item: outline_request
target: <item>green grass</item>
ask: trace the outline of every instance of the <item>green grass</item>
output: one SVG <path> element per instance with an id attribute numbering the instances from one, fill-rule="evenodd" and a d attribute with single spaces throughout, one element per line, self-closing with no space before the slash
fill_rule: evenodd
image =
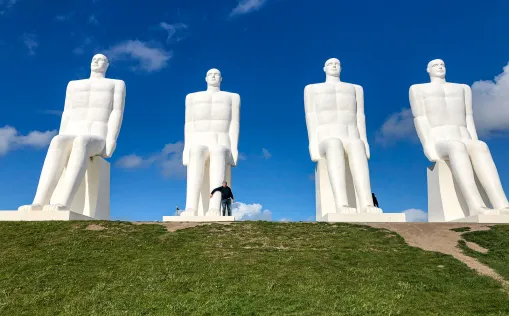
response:
<path id="1" fill-rule="evenodd" d="M 460 232 L 467 232 L 471 230 L 471 228 L 469 227 L 458 227 L 460 228 L 456 228 L 450 229 L 451 231 Z"/>
<path id="2" fill-rule="evenodd" d="M 87 230 L 87 222 L 0 222 L 0 315 L 287 315 L 455 315 L 509 315 L 509 297 L 498 282 L 478 274 L 450 256 L 409 247 L 396 233 L 369 227 L 344 224 L 245 222 L 228 225 L 206 225 L 170 233 L 161 225 L 138 225 L 122 222 L 102 222 L 107 229 L 98 231 Z"/>
<path id="3" fill-rule="evenodd" d="M 509 225 L 497 225 L 486 231 L 475 231 L 462 234 L 463 239 L 467 241 L 473 242 L 480 246 L 489 250 L 488 253 L 484 254 L 471 249 L 464 243 L 460 243 L 460 248 L 468 255 L 476 258 L 481 262 L 491 267 L 502 276 L 509 281 Z"/>

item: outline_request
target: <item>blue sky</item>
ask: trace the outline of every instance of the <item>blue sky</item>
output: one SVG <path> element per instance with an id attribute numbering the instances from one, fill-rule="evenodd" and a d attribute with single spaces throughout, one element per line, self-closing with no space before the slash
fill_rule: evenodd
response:
<path id="1" fill-rule="evenodd" d="M 161 220 L 162 215 L 172 215 L 176 206 L 185 206 L 185 171 L 180 159 L 183 136 L 185 94 L 205 89 L 204 75 L 213 66 L 223 73 L 222 89 L 241 94 L 242 101 L 239 151 L 245 156 L 233 173 L 233 191 L 244 212 L 260 218 L 306 220 L 315 215 L 314 181 L 310 179 L 314 167 L 309 157 L 303 102 L 303 89 L 306 84 L 324 81 L 323 62 L 332 56 L 342 61 L 342 81 L 363 85 L 365 93 L 365 109 L 371 153 L 370 167 L 372 188 L 385 212 L 399 212 L 409 209 L 427 210 L 426 171 L 428 163 L 416 138 L 408 104 L 408 89 L 411 84 L 429 81 L 425 69 L 430 59 L 441 58 L 446 62 L 448 81 L 473 85 L 475 118 L 483 140 L 489 145 L 505 188 L 509 188 L 509 165 L 503 163 L 509 152 L 505 131 L 509 126 L 509 68 L 504 70 L 509 60 L 509 47 L 505 39 L 509 26 L 507 1 L 480 2 L 476 1 L 342 1 L 326 0 L 306 1 L 272 0 L 177 1 L 147 0 L 137 3 L 118 0 L 53 0 L 51 5 L 33 0 L 0 0 L 0 57 L 3 62 L 0 92 L 0 209 L 10 210 L 32 201 L 49 140 L 59 125 L 67 81 L 88 77 L 91 57 L 100 51 L 111 59 L 107 77 L 123 79 L 128 87 L 123 125 L 115 154 L 111 159 L 111 202 L 113 219 L 140 220 Z"/>

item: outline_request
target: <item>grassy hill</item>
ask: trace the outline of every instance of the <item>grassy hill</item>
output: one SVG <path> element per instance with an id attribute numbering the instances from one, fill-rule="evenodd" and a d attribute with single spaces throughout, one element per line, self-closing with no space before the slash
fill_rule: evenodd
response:
<path id="1" fill-rule="evenodd" d="M 149 224 L 141 225 L 125 222 L 0 222 L 0 315 L 285 315 L 509 315 L 509 293 L 499 282 L 478 274 L 453 257 L 408 246 L 400 236 L 388 230 L 349 224 L 246 222 L 206 225 L 170 232 L 162 225 Z M 509 231 L 495 231 L 498 239 L 505 238 L 505 246 L 509 238 Z M 509 263 L 498 258 L 496 263 L 506 268 Z M 493 267 L 507 278 L 506 269 Z M 471 239 L 483 239 L 478 235 L 476 231 Z M 484 259 L 489 265 L 493 259 Z M 483 247 L 493 246 L 486 242 Z"/>

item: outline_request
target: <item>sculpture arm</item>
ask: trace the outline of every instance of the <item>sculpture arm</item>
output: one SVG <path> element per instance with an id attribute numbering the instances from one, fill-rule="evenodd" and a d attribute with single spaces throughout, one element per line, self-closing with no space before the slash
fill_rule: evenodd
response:
<path id="1" fill-rule="evenodd" d="M 472 98 L 472 94 L 471 89 L 468 85 L 464 85 L 464 90 L 466 109 L 466 121 L 467 129 L 470 135 L 473 140 L 478 140 L 478 136 L 476 130 L 473 115 Z"/>
<path id="2" fill-rule="evenodd" d="M 185 102 L 185 123 L 184 140 L 183 163 L 184 166 L 187 166 L 189 164 L 190 154 L 189 152 L 192 145 L 193 123 L 192 118 L 192 108 L 191 110 L 192 102 L 192 94 L 187 94 Z"/>
<path id="3" fill-rule="evenodd" d="M 411 107 L 412 113 L 414 118 L 414 122 L 418 137 L 423 147 L 424 154 L 430 161 L 434 162 L 439 159 L 437 155 L 433 138 L 432 138 L 430 125 L 425 113 L 424 105 L 422 103 L 420 95 L 415 86 L 411 86 L 409 92 L 409 96 Z"/>
<path id="4" fill-rule="evenodd" d="M 71 111 L 72 93 L 72 82 L 69 82 L 67 86 L 63 113 L 62 114 L 60 127 L 59 132 L 59 134 L 65 134 L 70 118 Z"/>
<path id="5" fill-rule="evenodd" d="M 360 139 L 364 142 L 366 155 L 369 160 L 370 157 L 370 152 L 369 145 L 367 140 L 366 127 L 364 108 L 364 99 L 363 88 L 358 85 L 354 85 L 356 94 L 357 114 L 357 125 L 360 135 Z"/>
<path id="6" fill-rule="evenodd" d="M 233 166 L 236 166 L 238 159 L 238 145 L 240 126 L 240 108 L 241 102 L 239 94 L 232 94 L 232 116 L 229 131 L 230 143 L 231 147 L 231 151 L 233 159 Z"/>
<path id="7" fill-rule="evenodd" d="M 106 145 L 105 150 L 103 156 L 105 158 L 110 158 L 115 150 L 116 146 L 116 142 L 121 128 L 123 118 L 124 106 L 125 108 L 126 87 L 125 82 L 121 80 L 116 80 L 115 85 L 113 99 L 113 107 L 108 120 L 108 130 L 106 138 Z"/>
<path id="8" fill-rule="evenodd" d="M 309 150 L 312 161 L 317 162 L 320 158 L 317 137 L 316 133 L 317 123 L 316 115 L 314 111 L 313 103 L 312 94 L 310 86 L 306 86 L 304 90 L 304 100 L 306 121 L 309 143 Z"/>

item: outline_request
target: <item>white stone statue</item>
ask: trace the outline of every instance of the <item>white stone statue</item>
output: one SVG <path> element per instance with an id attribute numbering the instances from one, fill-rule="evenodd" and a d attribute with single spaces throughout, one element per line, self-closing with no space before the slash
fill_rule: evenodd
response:
<path id="1" fill-rule="evenodd" d="M 209 200 L 209 195 L 212 189 L 220 186 L 224 180 L 231 184 L 231 167 L 236 166 L 238 158 L 239 123 L 240 117 L 240 95 L 219 90 L 222 79 L 220 71 L 216 69 L 211 69 L 206 73 L 207 90 L 188 94 L 186 98 L 185 123 L 185 142 L 183 156 L 183 163 L 187 168 L 187 183 L 186 206 L 185 210 L 180 216 L 219 216 L 221 194 L 217 193 Z"/>
<path id="2" fill-rule="evenodd" d="M 341 64 L 339 60 L 335 58 L 327 60 L 323 69 L 326 75 L 326 82 L 307 85 L 304 90 L 304 98 L 306 119 L 309 141 L 309 149 L 312 161 L 325 165 L 332 190 L 335 206 L 335 212 L 344 214 L 361 213 L 381 214 L 382 210 L 374 206 L 370 184 L 368 161 L 370 154 L 366 133 L 363 90 L 361 86 L 340 81 Z M 347 180 L 346 169 L 350 169 L 357 202 L 348 198 L 348 191 L 353 189 Z"/>
<path id="3" fill-rule="evenodd" d="M 469 212 L 466 216 L 485 214 L 495 215 L 509 213 L 509 203 L 503 190 L 497 170 L 487 145 L 478 139 L 473 117 L 471 88 L 467 85 L 445 82 L 446 70 L 444 62 L 439 59 L 428 62 L 427 71 L 430 77 L 430 83 L 416 84 L 411 86 L 409 90 L 410 103 L 418 136 L 422 144 L 425 156 L 432 162 L 448 162 L 455 184 L 448 185 L 449 189 L 454 190 L 453 186 L 457 185 Z M 489 198 L 494 209 L 488 207 L 481 196 L 475 175 Z M 449 199 L 455 191 L 451 191 L 442 199 Z M 429 209 L 430 216 L 434 210 Z"/>
<path id="4" fill-rule="evenodd" d="M 109 64 L 105 55 L 97 54 L 92 58 L 91 67 L 91 74 L 89 79 L 70 81 L 67 87 L 64 109 L 60 127 L 59 134 L 52 139 L 45 159 L 33 204 L 19 207 L 19 211 L 72 211 L 73 200 L 81 184 L 89 166 L 97 156 L 105 158 L 111 157 L 116 147 L 116 142 L 121 126 L 125 102 L 126 89 L 124 81 L 106 78 L 105 74 Z M 91 194 L 89 186 L 102 187 L 98 183 L 104 178 L 98 168 L 91 176 L 86 186 L 87 195 Z M 99 190 L 92 199 L 96 201 L 98 195 L 102 195 L 105 190 Z M 108 177 L 107 192 L 108 206 L 109 208 L 109 179 Z"/>

